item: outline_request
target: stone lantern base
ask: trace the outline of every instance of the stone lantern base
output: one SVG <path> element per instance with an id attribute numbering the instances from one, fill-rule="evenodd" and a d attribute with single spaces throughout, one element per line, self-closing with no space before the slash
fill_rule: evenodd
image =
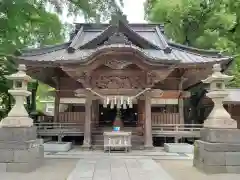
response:
<path id="1" fill-rule="evenodd" d="M 201 140 L 195 141 L 193 165 L 200 170 L 208 174 L 227 173 L 240 173 L 240 129 L 215 129 L 205 128 L 200 131 Z"/>
<path id="2" fill-rule="evenodd" d="M 39 167 L 40 167 L 43 161 L 44 155 L 44 151 L 43 147 L 37 139 L 36 132 L 36 127 L 4 127 L 0 128 L 0 172 L 30 172 L 35 170 Z"/>

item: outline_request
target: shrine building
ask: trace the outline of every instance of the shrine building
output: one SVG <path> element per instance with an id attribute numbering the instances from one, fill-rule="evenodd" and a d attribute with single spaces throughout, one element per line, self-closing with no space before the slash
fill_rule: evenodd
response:
<path id="1" fill-rule="evenodd" d="M 127 128 L 137 132 L 137 135 L 145 147 L 151 147 L 153 144 L 153 135 L 152 131 L 154 127 L 160 124 L 178 124 L 191 123 L 186 118 L 186 113 L 192 109 L 184 103 L 191 97 L 191 89 L 198 86 L 212 71 L 213 64 L 220 63 L 223 71 L 227 69 L 233 60 L 233 58 L 211 50 L 203 50 L 175 43 L 165 37 L 164 26 L 160 24 L 132 24 L 121 18 L 111 19 L 110 24 L 77 23 L 69 41 L 62 44 L 35 49 L 30 49 L 22 50 L 16 58 L 18 63 L 26 65 L 28 75 L 56 89 L 56 91 L 53 121 L 57 123 L 73 123 L 80 124 L 84 139 L 84 143 L 90 145 L 94 144 L 93 133 L 96 131 L 101 131 L 105 128 L 113 126 L 114 120 L 119 108 L 123 125 L 123 129 Z"/>

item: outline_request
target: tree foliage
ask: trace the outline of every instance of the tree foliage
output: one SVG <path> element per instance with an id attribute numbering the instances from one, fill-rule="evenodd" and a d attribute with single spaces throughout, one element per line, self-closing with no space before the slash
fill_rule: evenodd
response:
<path id="1" fill-rule="evenodd" d="M 84 16 L 86 21 L 104 21 L 108 20 L 111 16 L 111 14 L 121 7 L 123 7 L 123 0 L 45 0 L 45 2 L 47 2 L 54 6 L 57 12 L 61 14 L 63 7 L 68 7 L 68 10 L 71 15 L 79 15 L 79 14 Z"/>
<path id="2" fill-rule="evenodd" d="M 18 49 L 29 47 L 39 47 L 46 45 L 61 43 L 66 38 L 66 27 L 61 22 L 58 15 L 62 12 L 64 8 L 68 10 L 71 15 L 84 15 L 85 19 L 90 21 L 103 20 L 109 19 L 112 12 L 119 8 L 119 4 L 122 5 L 122 0 L 118 3 L 114 0 L 38 0 L 0 0 L 0 107 L 0 117 L 3 117 L 10 109 L 12 102 L 12 97 L 8 94 L 8 90 L 11 86 L 11 82 L 6 79 L 5 75 L 11 74 L 16 71 L 16 65 L 12 55 Z M 45 86 L 39 82 L 37 96 L 37 102 L 40 98 L 38 97 L 46 95 Z M 57 10 L 56 13 L 51 13 L 47 11 L 47 6 L 53 6 Z M 27 103 L 30 102 L 28 97 Z"/>
<path id="3" fill-rule="evenodd" d="M 163 23 L 165 26 L 166 35 L 172 40 L 179 43 L 205 49 L 217 49 L 222 52 L 232 54 L 236 57 L 235 64 L 233 65 L 231 73 L 235 76 L 235 78 L 231 85 L 240 87 L 240 59 L 238 55 L 240 54 L 240 0 L 146 0 L 145 6 L 146 18 L 153 22 Z"/>
<path id="4" fill-rule="evenodd" d="M 8 89 L 12 86 L 10 82 L 5 78 L 5 75 L 11 74 L 16 71 L 16 65 L 14 60 L 12 56 L 17 49 L 21 49 L 25 47 L 35 46 L 39 46 L 58 43 L 63 41 L 64 37 L 64 28 L 61 23 L 57 15 L 47 12 L 44 5 L 41 1 L 35 0 L 2 0 L 0 3 L 0 66 L 0 90 L 1 108 L 1 112 L 0 116 L 3 117 L 9 110 L 11 106 L 12 98 L 8 93 Z"/>

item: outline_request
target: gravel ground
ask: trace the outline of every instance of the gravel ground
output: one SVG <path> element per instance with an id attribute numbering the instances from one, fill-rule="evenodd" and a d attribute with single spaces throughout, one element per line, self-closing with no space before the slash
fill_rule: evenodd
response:
<path id="1" fill-rule="evenodd" d="M 79 159 L 45 159 L 44 165 L 40 168 L 38 169 L 34 172 L 28 173 L 0 173 L 0 180 L 66 180 L 69 174 L 74 168 L 78 160 Z"/>
<path id="2" fill-rule="evenodd" d="M 164 170 L 170 174 L 174 179 L 175 180 L 240 180 L 240 174 L 222 174 L 208 175 L 201 172 L 192 166 L 192 160 L 157 160 L 156 162 L 160 163 Z"/>

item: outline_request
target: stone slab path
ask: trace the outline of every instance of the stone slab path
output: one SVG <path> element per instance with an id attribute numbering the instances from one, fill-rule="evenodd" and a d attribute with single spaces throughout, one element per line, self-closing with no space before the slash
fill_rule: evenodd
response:
<path id="1" fill-rule="evenodd" d="M 143 158 L 139 159 L 137 158 L 133 159 L 111 158 L 100 158 L 96 159 L 80 159 L 76 165 L 75 169 L 71 172 L 67 179 L 68 180 L 173 180 L 170 175 L 168 175 L 162 167 L 153 160 L 149 158 Z"/>

